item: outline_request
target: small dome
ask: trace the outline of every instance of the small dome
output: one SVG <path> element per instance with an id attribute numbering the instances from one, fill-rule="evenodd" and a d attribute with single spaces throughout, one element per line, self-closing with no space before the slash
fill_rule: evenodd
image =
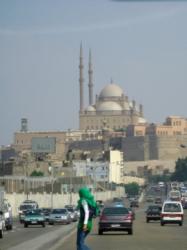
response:
<path id="1" fill-rule="evenodd" d="M 88 106 L 86 110 L 86 111 L 91 112 L 95 111 L 95 108 L 92 106 Z"/>
<path id="2" fill-rule="evenodd" d="M 104 102 L 100 103 L 97 109 L 97 111 L 122 111 L 122 108 L 118 103 L 109 101 L 108 102 Z"/>
<path id="3" fill-rule="evenodd" d="M 104 97 L 121 97 L 123 94 L 123 90 L 117 85 L 113 83 L 106 85 L 102 90 L 100 93 L 99 97 L 101 98 Z"/>

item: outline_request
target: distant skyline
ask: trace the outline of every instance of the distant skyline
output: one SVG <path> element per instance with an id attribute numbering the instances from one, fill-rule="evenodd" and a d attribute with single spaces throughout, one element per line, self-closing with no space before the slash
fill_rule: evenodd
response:
<path id="1" fill-rule="evenodd" d="M 85 108 L 88 104 L 88 63 L 89 49 L 92 49 L 94 96 L 99 93 L 106 84 L 110 83 L 111 79 L 122 88 L 130 100 L 134 99 L 144 107 L 144 115 L 149 123 L 163 123 L 168 115 L 187 117 L 187 100 L 186 96 L 187 88 L 187 35 L 186 31 L 187 17 L 187 1 L 140 1 L 110 0 L 52 0 L 35 0 L 31 1 L 19 0 L 0 0 L 0 146 L 13 143 L 13 133 L 20 130 L 21 118 L 27 118 L 29 123 L 29 131 L 42 131 L 78 129 L 79 125 L 78 115 L 79 109 L 79 51 L 81 41 L 83 46 L 84 82 Z"/>

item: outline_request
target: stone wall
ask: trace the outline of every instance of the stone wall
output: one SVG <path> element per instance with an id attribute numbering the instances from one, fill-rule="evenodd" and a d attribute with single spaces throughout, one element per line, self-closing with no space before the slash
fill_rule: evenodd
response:
<path id="1" fill-rule="evenodd" d="M 124 167 L 125 165 L 124 170 L 126 175 L 131 175 L 133 174 L 137 176 L 143 176 L 145 168 L 146 169 L 152 169 L 155 174 L 162 174 L 164 170 L 169 170 L 169 172 L 174 172 L 175 168 L 175 165 L 176 161 L 174 160 L 150 160 L 146 161 L 133 161 L 125 162 Z M 156 172 L 157 170 L 157 173 Z"/>
<path id="2" fill-rule="evenodd" d="M 185 135 L 167 136 L 158 136 L 152 135 L 154 136 L 146 136 L 128 137 L 123 139 L 122 146 L 122 150 L 124 154 L 124 157 L 125 161 L 136 161 L 157 160 L 176 160 L 181 157 L 186 157 L 187 155 L 187 136 Z M 185 147 L 181 147 L 181 145 L 186 145 Z"/>

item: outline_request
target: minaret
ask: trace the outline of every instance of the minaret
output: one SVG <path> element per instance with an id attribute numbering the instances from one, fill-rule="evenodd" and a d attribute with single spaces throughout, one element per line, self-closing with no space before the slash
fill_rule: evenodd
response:
<path id="1" fill-rule="evenodd" d="M 140 116 L 143 117 L 143 105 L 141 103 L 139 106 Z"/>
<path id="2" fill-rule="evenodd" d="M 83 84 L 84 80 L 83 75 L 83 67 L 84 69 L 83 62 L 83 53 L 82 48 L 82 44 L 81 42 L 80 49 L 80 57 L 79 72 L 80 76 L 79 78 L 80 94 L 80 113 L 84 112 L 83 111 L 84 105 L 84 95 Z"/>
<path id="3" fill-rule="evenodd" d="M 91 50 L 90 48 L 89 55 L 89 71 L 88 69 L 89 81 L 88 85 L 89 91 L 89 105 L 93 105 L 93 76 L 92 61 Z"/>

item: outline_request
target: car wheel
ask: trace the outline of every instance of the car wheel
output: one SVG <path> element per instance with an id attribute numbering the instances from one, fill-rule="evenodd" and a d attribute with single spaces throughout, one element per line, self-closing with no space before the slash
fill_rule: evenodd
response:
<path id="1" fill-rule="evenodd" d="M 27 228 L 28 226 L 28 224 L 26 223 L 24 223 L 24 227 Z"/>
<path id="2" fill-rule="evenodd" d="M 149 223 L 149 219 L 147 217 L 146 222 Z"/>
<path id="3" fill-rule="evenodd" d="M 3 229 L 1 229 L 0 232 L 0 238 L 3 238 Z"/>
<path id="4" fill-rule="evenodd" d="M 165 224 L 162 220 L 161 222 L 161 226 L 164 226 Z"/>
<path id="5" fill-rule="evenodd" d="M 45 227 L 45 223 L 46 222 L 42 223 L 42 227 Z"/>
<path id="6" fill-rule="evenodd" d="M 131 235 L 133 234 L 133 229 L 132 228 L 128 230 L 128 234 Z"/>
<path id="7" fill-rule="evenodd" d="M 179 226 L 182 226 L 183 224 L 183 222 L 179 222 Z"/>
<path id="8" fill-rule="evenodd" d="M 102 235 L 103 234 L 103 230 L 99 229 L 98 232 L 99 235 Z"/>
<path id="9" fill-rule="evenodd" d="M 49 225 L 54 225 L 54 223 L 53 222 L 49 222 Z"/>

